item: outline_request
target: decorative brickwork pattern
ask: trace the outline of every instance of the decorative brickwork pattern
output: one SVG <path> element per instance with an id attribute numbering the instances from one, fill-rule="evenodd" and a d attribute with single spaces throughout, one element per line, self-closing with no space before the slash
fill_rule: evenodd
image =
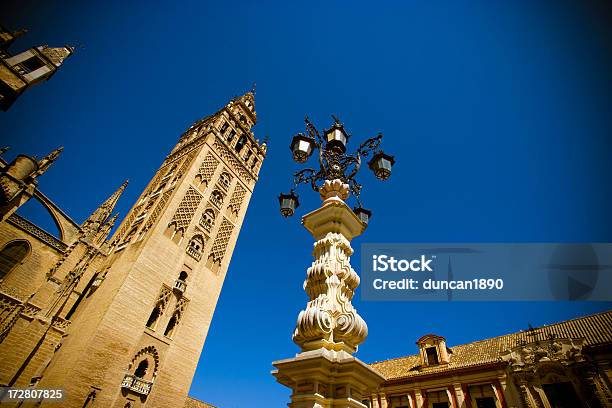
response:
<path id="1" fill-rule="evenodd" d="M 185 173 L 187 171 L 193 160 L 196 156 L 198 151 L 194 150 L 184 159 L 184 160 L 180 167 L 176 180 L 180 179 Z"/>
<path id="2" fill-rule="evenodd" d="M 148 230 L 154 223 L 161 212 L 165 206 L 171 195 L 174 189 L 172 188 L 163 194 L 150 216 L 144 228 Z"/>
<path id="3" fill-rule="evenodd" d="M 67 245 L 62 242 L 50 234 L 23 218 L 16 214 L 12 214 L 8 219 L 9 222 L 15 226 L 27 232 L 36 237 L 47 244 L 56 249 L 63 252 L 67 249 Z"/>
<path id="4" fill-rule="evenodd" d="M 246 189 L 239 184 L 238 184 L 235 189 L 230 199 L 229 204 L 227 208 L 231 211 L 237 215 L 239 212 L 242 204 L 246 195 Z"/>
<path id="5" fill-rule="evenodd" d="M 218 165 L 219 161 L 214 157 L 212 153 L 208 152 L 206 156 L 199 169 L 197 175 L 201 177 L 202 181 L 207 183 L 211 180 Z"/>
<path id="6" fill-rule="evenodd" d="M 196 191 L 193 187 L 190 187 L 178 207 L 169 225 L 174 225 L 176 230 L 185 229 L 190 223 L 202 199 L 202 195 Z"/>
<path id="7" fill-rule="evenodd" d="M 223 159 L 233 167 L 235 171 L 239 174 L 241 178 L 247 182 L 253 181 L 253 177 L 248 169 L 237 159 L 235 155 L 228 150 L 226 146 L 217 139 L 215 139 L 214 144 L 214 148 Z"/>
<path id="8" fill-rule="evenodd" d="M 212 257 L 213 262 L 217 262 L 219 263 L 222 261 L 226 251 L 228 243 L 229 243 L 234 226 L 232 223 L 225 218 L 224 217 L 219 229 L 212 247 L 210 256 Z"/>
<path id="9" fill-rule="evenodd" d="M 140 204 L 142 205 L 137 205 L 131 212 L 116 234 L 116 242 L 121 242 L 122 238 L 132 226 L 134 221 L 139 214 L 141 209 L 144 204 Z"/>

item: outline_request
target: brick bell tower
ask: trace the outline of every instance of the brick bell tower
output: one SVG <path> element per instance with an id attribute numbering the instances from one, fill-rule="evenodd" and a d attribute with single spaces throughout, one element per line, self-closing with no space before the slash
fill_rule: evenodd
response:
<path id="1" fill-rule="evenodd" d="M 43 375 L 38 388 L 65 387 L 67 397 L 62 407 L 153 407 L 182 408 L 209 328 L 232 254 L 262 162 L 266 154 L 266 144 L 257 142 L 250 128 L 257 122 L 254 107 L 254 90 L 232 100 L 218 112 L 195 123 L 183 134 L 117 230 L 110 242 L 109 254 L 98 275 L 96 284 L 84 290 L 78 309 L 72 313 L 70 330 Z M 51 401 L 41 406 L 55 406 Z"/>

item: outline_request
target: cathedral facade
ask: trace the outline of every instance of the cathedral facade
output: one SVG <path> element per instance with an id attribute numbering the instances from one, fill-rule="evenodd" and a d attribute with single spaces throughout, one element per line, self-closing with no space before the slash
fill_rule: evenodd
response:
<path id="1" fill-rule="evenodd" d="M 0 163 L 0 385 L 14 387 L 65 388 L 64 407 L 183 407 L 209 327 L 239 232 L 266 153 L 266 144 L 256 140 L 251 129 L 256 122 L 254 91 L 232 100 L 219 111 L 195 123 L 184 133 L 112 236 L 108 237 L 117 220 L 114 208 L 127 184 L 123 184 L 82 223 L 77 223 L 37 188 L 37 181 L 58 157 L 60 149 L 39 161 L 25 155 Z M 60 237 L 51 235 L 15 212 L 28 200 L 38 200 L 48 211 L 58 227 Z M 41 400 L 19 406 L 58 406 Z"/>

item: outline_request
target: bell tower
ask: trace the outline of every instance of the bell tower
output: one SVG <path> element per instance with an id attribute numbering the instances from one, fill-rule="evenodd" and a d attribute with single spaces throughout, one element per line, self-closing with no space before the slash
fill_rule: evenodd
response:
<path id="1" fill-rule="evenodd" d="M 93 405 L 113 408 L 136 407 L 183 407 L 209 327 L 235 245 L 266 151 L 266 144 L 256 140 L 251 129 L 256 122 L 254 91 L 232 100 L 219 111 L 195 123 L 184 132 L 116 231 L 110 242 L 107 256 L 95 284 L 89 288 L 77 310 L 72 310 L 70 330 L 47 368 L 38 387 L 66 389 L 65 407 L 89 407 Z"/>
<path id="2" fill-rule="evenodd" d="M 9 48 L 15 39 L 23 35 L 27 31 L 23 30 L 13 32 L 0 25 L 0 110 L 7 111 L 21 94 L 32 86 L 53 76 L 61 66 L 65 60 L 74 53 L 75 47 L 70 46 L 58 47 L 50 47 L 46 45 L 33 47 L 15 55 L 11 55 Z"/>

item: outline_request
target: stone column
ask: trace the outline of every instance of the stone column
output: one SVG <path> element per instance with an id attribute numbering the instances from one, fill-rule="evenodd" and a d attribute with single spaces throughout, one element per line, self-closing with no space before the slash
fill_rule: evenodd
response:
<path id="1" fill-rule="evenodd" d="M 416 408 L 423 408 L 424 406 L 424 398 L 421 392 L 421 390 L 416 390 L 415 392 Z"/>
<path id="2" fill-rule="evenodd" d="M 455 395 L 456 396 L 457 408 L 465 408 L 465 397 L 462 390 L 461 385 L 460 383 L 456 383 L 452 385 Z"/>
<path id="3" fill-rule="evenodd" d="M 500 380 L 496 380 L 490 385 L 492 385 L 493 391 L 496 396 L 497 400 L 500 402 L 501 408 L 506 408 L 508 407 L 504 392 L 504 388 L 501 383 Z"/>
<path id="4" fill-rule="evenodd" d="M 366 227 L 344 201 L 348 196 L 350 187 L 339 180 L 325 182 L 319 191 L 324 205 L 302 217 L 302 223 L 315 239 L 314 252 L 315 259 L 308 271 L 304 286 L 309 299 L 305 309 L 299 314 L 292 340 L 302 349 L 295 357 L 272 363 L 276 369 L 272 373 L 280 383 L 292 389 L 290 408 L 363 408 L 362 399 L 377 392 L 384 379 L 380 374 L 352 355 L 367 336 L 367 325 L 350 302 L 360 282 L 359 277 L 349 263 L 353 251 L 349 242 L 364 231 Z M 315 382 L 321 386 L 315 387 Z"/>
<path id="5" fill-rule="evenodd" d="M 580 381 L 583 396 L 586 396 L 589 403 L 593 408 L 600 408 L 606 406 L 607 403 L 610 397 L 609 392 L 604 384 L 599 383 L 599 374 L 596 366 L 588 363 L 584 363 L 577 366 L 574 370 L 577 377 Z M 602 385 L 606 388 L 601 387 Z"/>
<path id="6" fill-rule="evenodd" d="M 409 403 L 409 408 L 417 408 L 416 402 L 414 397 L 414 393 L 413 392 L 409 392 L 407 395 L 407 396 Z"/>
<path id="7" fill-rule="evenodd" d="M 526 408 L 537 408 L 536 403 L 531 394 L 527 380 L 521 376 L 517 378 L 516 382 L 519 393 L 519 395 L 521 402 L 521 407 Z"/>

